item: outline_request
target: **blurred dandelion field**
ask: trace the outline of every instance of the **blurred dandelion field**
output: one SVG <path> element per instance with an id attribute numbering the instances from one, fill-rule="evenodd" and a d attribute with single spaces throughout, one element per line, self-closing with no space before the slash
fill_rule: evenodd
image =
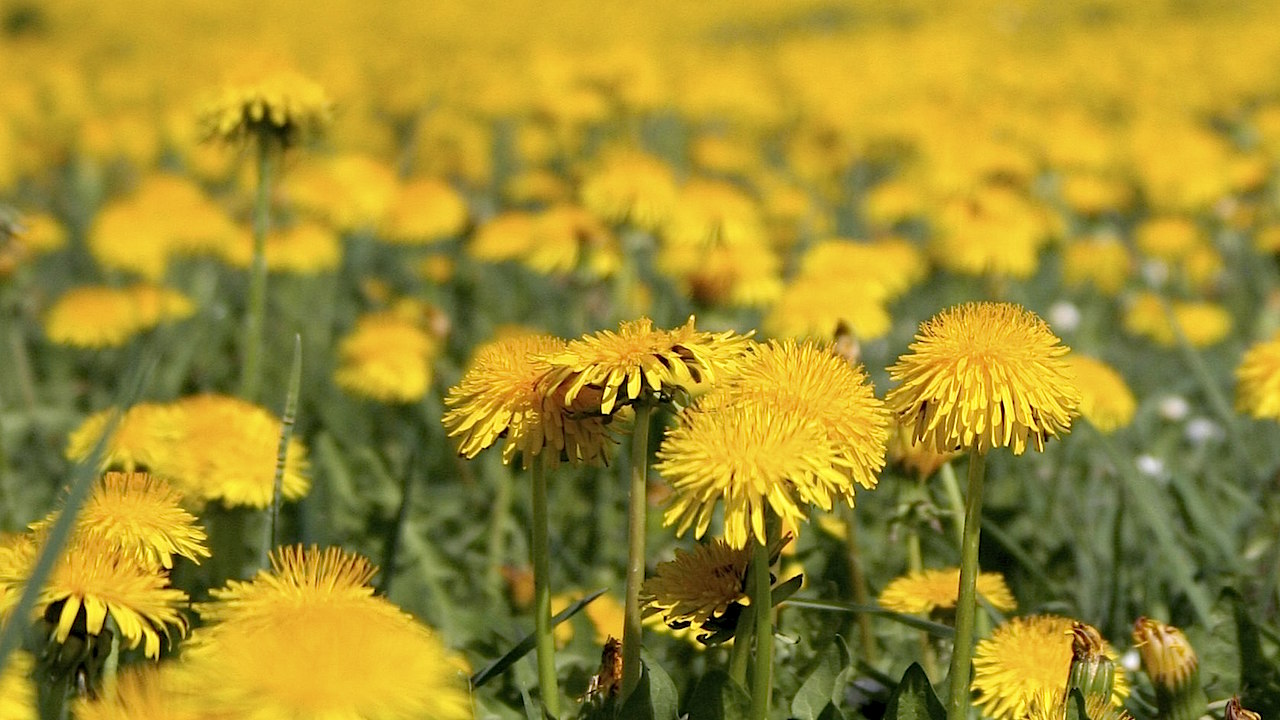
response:
<path id="1" fill-rule="evenodd" d="M 1179 720 L 1280 717 L 1280 5 L 1263 2 L 889 2 L 409 3 L 0 2 L 0 718 L 354 719 L 461 718 Z"/>

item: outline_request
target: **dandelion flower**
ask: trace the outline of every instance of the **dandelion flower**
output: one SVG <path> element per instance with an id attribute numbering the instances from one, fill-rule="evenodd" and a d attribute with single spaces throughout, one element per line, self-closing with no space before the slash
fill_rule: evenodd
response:
<path id="1" fill-rule="evenodd" d="M 898 578 L 890 582 L 879 595 L 878 602 L 883 608 L 903 613 L 929 613 L 939 609 L 952 609 L 956 606 L 959 583 L 959 568 L 936 570 L 921 570 Z M 977 593 L 999 611 L 1006 612 L 1016 609 L 1016 602 L 1001 573 L 983 572 L 977 576 Z"/>
<path id="2" fill-rule="evenodd" d="M 892 424 L 887 447 L 887 457 L 889 461 L 915 473 L 918 478 L 923 480 L 931 476 L 946 463 L 958 456 L 955 451 L 940 452 L 931 446 L 913 440 L 913 428 L 902 424 L 895 418 Z"/>
<path id="3" fill-rule="evenodd" d="M 583 205 L 605 221 L 617 225 L 628 223 L 647 230 L 655 230 L 672 215 L 677 193 L 674 175 L 669 167 L 656 158 L 634 151 L 623 151 L 607 155 L 600 167 L 588 173 L 582 183 L 580 194 Z"/>
<path id="4" fill-rule="evenodd" d="M 138 285 L 123 289 L 100 286 L 83 286 L 67 292 L 49 309 L 44 318 L 45 334 L 54 343 L 86 348 L 120 347 L 137 334 L 166 322 L 184 319 L 194 315 L 195 307 L 191 300 L 177 291 L 151 285 Z"/>
<path id="5" fill-rule="evenodd" d="M 168 636 L 172 627 L 185 634 L 187 623 L 180 610 L 188 601 L 185 592 L 168 586 L 168 578 L 130 554 L 121 554 L 113 543 L 96 534 L 81 534 L 72 541 L 57 563 L 38 600 L 38 611 L 52 626 L 52 636 L 59 643 L 65 642 L 72 632 L 94 638 L 101 635 L 108 613 L 130 649 L 143 644 L 146 657 L 159 657 L 161 634 Z M 19 561 L 0 567 L 0 584 L 16 587 L 24 583 L 34 568 L 38 550 L 34 537 L 13 548 Z"/>
<path id="6" fill-rule="evenodd" d="M 314 220 L 304 220 L 286 228 L 274 229 L 266 234 L 264 248 L 264 259 L 269 272 L 308 276 L 333 272 L 341 266 L 343 251 L 342 241 L 334 230 Z M 223 255 L 230 266 L 246 270 L 250 269 L 253 256 L 253 238 L 251 233 L 244 231 L 239 233 L 235 242 L 229 244 Z"/>
<path id="7" fill-rule="evenodd" d="M 1073 656 L 1072 619 L 1050 615 L 1039 615 L 1012 619 L 995 629 L 991 636 L 979 642 L 975 650 L 973 688 L 976 694 L 974 702 L 985 715 L 1001 720 L 1019 720 L 1025 717 L 1034 698 L 1043 693 L 1061 692 L 1066 684 Z M 1104 653 L 1117 665 L 1111 703 L 1118 704 L 1130 693 L 1127 679 L 1118 664 L 1118 655 L 1104 640 Z"/>
<path id="8" fill-rule="evenodd" d="M 1181 259 L 1204 242 L 1201 238 L 1200 232 L 1192 220 L 1182 217 L 1169 216 L 1153 218 L 1145 221 L 1136 229 L 1135 244 L 1140 252 L 1150 257 L 1172 262 Z"/>
<path id="9" fill-rule="evenodd" d="M 1268 340 L 1255 344 L 1246 351 L 1236 371 L 1236 406 L 1239 411 L 1247 413 L 1256 418 L 1280 419 L 1280 332 Z"/>
<path id="10" fill-rule="evenodd" d="M 445 649 L 434 632 L 384 598 L 376 596 L 369 582 L 376 570 L 365 558 L 337 549 L 296 546 L 272 553 L 272 571 L 260 571 L 250 582 L 230 581 L 225 588 L 210 591 L 215 600 L 197 608 L 206 624 L 189 642 L 184 669 L 209 709 L 254 718 L 325 718 L 336 720 L 435 718 L 442 720 L 464 720 L 473 717 L 463 661 Z"/>
<path id="11" fill-rule="evenodd" d="M 702 627 L 712 620 L 724 616 L 731 606 L 750 604 L 744 586 L 751 555 L 750 548 L 734 548 L 724 540 L 716 539 L 709 543 L 697 545 L 693 551 L 676 550 L 675 559 L 658 564 L 653 576 L 644 581 L 639 598 L 646 615 L 660 614 L 668 624 L 685 624 Z"/>
<path id="12" fill-rule="evenodd" d="M 863 340 L 877 339 L 886 335 L 892 326 L 892 319 L 882 296 L 874 289 L 838 276 L 821 277 L 805 276 L 798 277 L 785 287 L 763 321 L 765 331 L 774 336 L 783 337 L 830 338 L 841 323 L 847 325 L 856 337 Z"/>
<path id="13" fill-rule="evenodd" d="M 17 237 L 24 249 L 34 254 L 43 254 L 52 252 L 62 249 L 67 243 L 67 231 L 57 220 L 47 213 L 35 213 L 22 217 L 21 222 L 22 227 Z"/>
<path id="14" fill-rule="evenodd" d="M 264 409 L 233 397 L 205 394 L 181 399 L 172 405 L 180 411 L 176 416 L 181 434 L 173 453 L 172 465 L 154 469 L 157 474 L 172 478 L 193 497 L 220 501 L 227 506 L 269 507 L 273 498 L 278 448 L 281 432 L 281 420 Z M 309 491 L 307 449 L 297 437 L 292 437 L 288 446 L 282 480 L 282 497 L 295 501 Z"/>
<path id="15" fill-rule="evenodd" d="M 389 403 L 409 403 L 418 401 L 425 396 L 432 379 L 431 362 L 436 352 L 436 342 L 419 324 L 394 312 L 370 313 L 358 319 L 355 328 L 339 342 L 340 364 L 334 375 L 335 384 L 351 394 Z"/>
<path id="16" fill-rule="evenodd" d="M 922 324 L 910 351 L 888 370 L 891 378 L 900 384 L 889 392 L 886 402 L 903 424 L 913 428 L 913 438 L 942 452 L 976 447 L 980 453 L 992 448 L 1010 446 L 1015 454 L 1021 454 L 1029 444 L 1041 451 L 1045 440 L 1068 431 L 1081 396 L 1062 357 L 1069 351 L 1036 315 L 1016 305 L 1000 303 L 971 303 L 946 310 Z"/>
<path id="17" fill-rule="evenodd" d="M 1143 668 L 1153 684 L 1162 689 L 1175 691 L 1185 686 L 1198 671 L 1198 657 L 1183 632 L 1176 627 L 1141 616 L 1134 624 L 1133 638 L 1142 661 Z"/>
<path id="18" fill-rule="evenodd" d="M 1133 273 L 1133 263 L 1125 244 L 1111 238 L 1102 237 L 1072 241 L 1063 250 L 1063 283 L 1074 288 L 1090 285 L 1104 295 L 1114 296 L 1124 287 Z"/>
<path id="19" fill-rule="evenodd" d="M 735 366 L 747 347 L 748 339 L 730 331 L 719 333 L 697 331 L 692 316 L 685 325 L 671 330 L 655 329 L 648 318 L 622 323 L 617 332 L 605 331 L 573 341 L 548 358 L 556 368 L 548 381 L 552 386 L 562 386 L 566 403 L 574 403 L 586 388 L 599 393 L 599 412 L 608 416 L 617 408 L 647 395 L 667 396 L 676 391 L 689 391 L 697 384 L 716 381 Z"/>
<path id="20" fill-rule="evenodd" d="M 173 664 L 135 664 L 121 671 L 97 698 L 81 697 L 75 701 L 73 715 L 78 720 L 133 720 L 140 717 L 149 720 L 201 720 L 208 717 L 201 712 L 199 699 L 194 696 L 188 683 L 182 681 Z"/>
<path id="21" fill-rule="evenodd" d="M 1205 347 L 1218 343 L 1230 334 L 1233 324 L 1232 316 L 1225 308 L 1215 303 L 1203 301 L 1173 301 L 1166 305 L 1157 294 L 1146 292 L 1134 298 L 1125 311 L 1123 322 L 1124 329 L 1131 334 L 1147 338 L 1164 347 L 1173 347 L 1177 345 L 1179 332 L 1193 348 Z"/>
<path id="22" fill-rule="evenodd" d="M 209 557 L 210 553 L 205 545 L 206 533 L 196 523 L 196 518 L 180 505 L 181 496 L 164 481 L 143 473 L 108 472 L 95 487 L 76 519 L 77 535 L 94 535 L 119 551 L 131 556 L 147 567 L 172 569 L 174 555 L 185 557 L 198 563 L 201 557 Z M 59 510 L 31 527 L 38 533 L 51 526 L 58 515 Z"/>
<path id="23" fill-rule="evenodd" d="M 1128 425 L 1132 421 L 1136 408 L 1136 401 L 1124 378 L 1113 368 L 1100 360 L 1072 353 L 1063 358 L 1073 373 L 1081 395 L 1079 413 L 1102 433 L 1109 433 Z"/>
<path id="24" fill-rule="evenodd" d="M 225 87 L 216 98 L 206 103 L 200 112 L 199 123 L 205 138 L 236 142 L 252 135 L 275 139 L 286 147 L 322 133 L 332 121 L 333 104 L 320 85 L 295 72 L 279 72 L 253 84 Z"/>
<path id="25" fill-rule="evenodd" d="M 457 438 L 459 454 L 470 459 L 503 437 L 503 461 L 509 464 L 518 452 L 526 465 L 549 448 L 551 463 L 563 458 L 574 464 L 604 463 L 607 448 L 613 441 L 607 418 L 584 407 L 573 410 L 563 400 L 563 393 L 546 392 L 545 381 L 552 368 L 547 358 L 565 348 L 563 340 L 543 335 L 517 335 L 492 342 L 479 349 L 460 382 L 450 390 L 445 400 L 448 410 L 442 419 L 449 436 Z"/>
<path id="26" fill-rule="evenodd" d="M 391 244 L 408 245 L 423 245 L 436 242 L 459 235 L 467 225 L 469 214 L 467 203 L 459 192 L 443 181 L 433 178 L 419 178 L 402 184 L 387 211 L 379 238 Z"/>
<path id="27" fill-rule="evenodd" d="M 36 720 L 39 716 L 37 709 L 37 697 L 35 685 L 30 678 L 34 665 L 31 655 L 18 649 L 11 654 L 3 673 L 0 677 L 0 720 Z"/>
<path id="28" fill-rule="evenodd" d="M 1030 702 L 1027 714 L 1018 720 L 1070 720 L 1076 716 L 1070 712 L 1069 697 L 1062 688 L 1051 691 L 1044 691 L 1036 694 Z M 1084 705 L 1085 715 L 1090 720 L 1134 720 L 1125 709 L 1114 704 L 1100 694 L 1087 694 Z"/>
<path id="29" fill-rule="evenodd" d="M 105 445 L 100 464 L 101 469 L 118 469 L 126 472 L 151 471 L 172 466 L 172 454 L 181 433 L 176 416 L 180 411 L 170 405 L 158 403 L 141 403 L 131 407 L 121 415 L 114 432 Z M 76 461 L 86 460 L 98 442 L 116 410 L 107 409 L 89 416 L 70 434 L 66 451 L 67 458 Z"/>

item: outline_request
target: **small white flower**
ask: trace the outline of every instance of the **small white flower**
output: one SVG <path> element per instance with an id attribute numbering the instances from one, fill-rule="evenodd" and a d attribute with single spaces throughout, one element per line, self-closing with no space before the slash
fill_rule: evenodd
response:
<path id="1" fill-rule="evenodd" d="M 1079 327 L 1081 320 L 1081 312 L 1075 304 L 1068 301 L 1060 301 L 1053 304 L 1049 309 L 1048 313 L 1050 326 L 1056 331 L 1064 333 L 1071 333 Z"/>
<path id="2" fill-rule="evenodd" d="M 1168 282 L 1170 274 L 1170 269 L 1167 263 L 1161 260 L 1149 259 L 1141 263 L 1141 274 L 1147 285 L 1153 288 L 1159 288 L 1163 286 Z"/>
<path id="3" fill-rule="evenodd" d="M 1224 435 L 1221 427 L 1210 418 L 1198 417 L 1188 421 L 1185 430 L 1187 440 L 1196 445 L 1201 445 L 1222 439 Z"/>
<path id="4" fill-rule="evenodd" d="M 1179 395 L 1167 395 L 1160 399 L 1158 407 L 1160 416 L 1164 419 L 1171 422 L 1176 422 L 1185 419 L 1188 414 L 1190 409 L 1189 404 L 1185 398 Z"/>
<path id="5" fill-rule="evenodd" d="M 1164 477 L 1165 473 L 1165 464 L 1161 459 L 1151 455 L 1144 454 L 1137 457 L 1135 461 L 1137 467 L 1140 472 L 1145 475 L 1153 478 L 1160 479 Z"/>
<path id="6" fill-rule="evenodd" d="M 1139 672 L 1141 665 L 1141 659 L 1137 648 L 1129 648 L 1120 658 L 1120 664 L 1128 671 L 1132 673 Z"/>

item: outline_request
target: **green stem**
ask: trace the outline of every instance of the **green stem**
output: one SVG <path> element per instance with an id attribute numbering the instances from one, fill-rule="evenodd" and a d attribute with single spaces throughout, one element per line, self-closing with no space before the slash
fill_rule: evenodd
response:
<path id="1" fill-rule="evenodd" d="M 976 586 L 983 486 L 985 470 L 985 454 L 975 446 L 971 449 L 969 457 L 967 500 L 965 510 L 961 556 L 959 589 L 957 601 L 954 646 L 950 668 L 951 689 L 947 711 L 948 720 L 965 720 L 970 704 L 970 669 L 973 646 L 974 624 L 976 609 Z"/>
<path id="2" fill-rule="evenodd" d="M 768 545 L 756 539 L 751 560 L 753 579 L 750 591 L 754 617 L 756 651 L 751 690 L 751 720 L 765 720 L 769 713 L 773 680 L 773 626 L 769 552 Z"/>
<path id="3" fill-rule="evenodd" d="M 535 618 L 536 650 L 539 684 L 545 711 L 552 719 L 560 716 L 560 699 L 555 664 L 555 648 L 551 616 L 551 598 L 549 578 L 549 546 L 548 535 L 547 490 L 545 475 L 545 462 L 540 457 L 532 461 L 532 541 L 531 546 L 535 583 Z"/>
<path id="4" fill-rule="evenodd" d="M 754 629 L 755 605 L 750 605 L 743 608 L 737 622 L 731 650 L 729 668 L 729 676 L 739 685 L 745 688 L 750 657 L 750 651 Z M 754 568 L 749 568 L 747 580 L 747 585 L 751 588 L 754 575 Z"/>
<path id="5" fill-rule="evenodd" d="M 922 549 L 918 521 L 913 517 L 907 527 L 906 545 L 908 572 L 913 573 L 921 571 L 923 567 Z M 921 630 L 919 634 L 919 641 L 922 665 L 928 678 L 936 678 L 938 673 L 937 662 L 937 656 L 928 632 Z"/>
<path id="6" fill-rule="evenodd" d="M 845 508 L 845 517 L 847 532 L 847 558 L 855 602 L 863 606 L 872 604 L 863 572 L 860 548 L 858 540 L 856 516 L 853 507 Z M 864 658 L 867 663 L 874 665 L 879 657 L 872 626 L 871 617 L 864 612 L 857 616 Z"/>
<path id="7" fill-rule="evenodd" d="M 495 495 L 491 511 L 489 532 L 486 551 L 487 559 L 486 579 L 495 598 L 501 598 L 502 576 L 502 569 L 506 562 L 506 532 L 509 521 L 512 496 L 512 480 L 497 461 L 497 454 L 491 453 L 485 457 L 486 463 L 483 467 L 486 479 L 495 485 Z"/>
<path id="8" fill-rule="evenodd" d="M 265 258 L 265 247 L 269 221 L 269 195 L 272 146 L 266 138 L 258 138 L 258 181 L 253 214 L 253 253 L 248 292 L 248 305 L 245 321 L 242 351 L 242 374 L 239 395 L 246 400 L 256 403 L 261 381 L 261 361 L 266 298 L 267 270 Z"/>
<path id="9" fill-rule="evenodd" d="M 623 669 L 620 697 L 623 702 L 638 685 L 641 675 L 642 618 L 639 600 L 640 589 L 644 579 L 646 552 L 648 435 L 651 406 L 642 402 L 635 406 L 635 423 L 632 437 L 628 529 L 628 557 L 623 638 Z"/>
<path id="10" fill-rule="evenodd" d="M 279 513 L 282 500 L 282 491 L 283 477 L 285 473 L 288 449 L 294 433 L 301 379 L 301 336 L 295 334 L 294 350 L 289 383 L 281 425 L 281 432 L 278 442 L 276 464 L 273 482 L 273 491 L 271 504 L 269 509 L 270 515 L 265 534 L 262 556 L 262 569 L 270 570 L 270 553 L 279 543 Z"/>
<path id="11" fill-rule="evenodd" d="M 956 537 L 957 547 L 962 546 L 964 537 L 964 518 L 965 506 L 954 469 L 949 461 L 940 467 L 940 477 L 950 505 L 953 519 L 953 529 Z"/>

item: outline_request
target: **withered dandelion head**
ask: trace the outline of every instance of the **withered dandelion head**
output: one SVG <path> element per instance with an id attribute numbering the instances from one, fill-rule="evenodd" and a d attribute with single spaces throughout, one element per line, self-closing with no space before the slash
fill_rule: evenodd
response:
<path id="1" fill-rule="evenodd" d="M 574 464 L 603 464 L 613 440 L 607 417 L 582 405 L 572 406 L 564 401 L 564 393 L 549 391 L 545 381 L 552 368 L 547 358 L 565 347 L 559 338 L 536 334 L 513 336 L 493 341 L 478 350 L 463 378 L 448 393 L 444 404 L 449 408 L 442 419 L 449 436 L 457 438 L 459 454 L 470 459 L 501 438 L 506 438 L 501 455 L 508 464 L 518 453 L 526 466 L 547 449 L 547 461 L 554 463 L 563 458 Z"/>
<path id="2" fill-rule="evenodd" d="M 715 333 L 696 330 L 692 316 L 685 325 L 671 330 L 656 329 L 648 318 L 622 323 L 617 332 L 604 331 L 567 343 L 564 348 L 550 355 L 549 360 L 555 367 L 548 380 L 549 385 L 562 388 L 566 404 L 577 403 L 588 395 L 599 397 L 598 412 L 609 415 L 619 408 L 644 397 L 664 399 L 678 392 L 688 392 L 696 385 L 723 377 L 737 366 L 750 342 L 748 338 L 730 331 Z"/>
<path id="3" fill-rule="evenodd" d="M 332 122 L 333 104 L 321 86 L 298 73 L 285 71 L 269 76 L 256 83 L 226 87 L 212 100 L 206 103 L 200 111 L 199 122 L 204 138 L 236 142 L 252 136 L 275 140 L 287 147 L 323 133 Z"/>
<path id="4" fill-rule="evenodd" d="M 959 568 L 922 570 L 898 578 L 890 582 L 881 593 L 878 599 L 880 606 L 886 609 L 904 613 L 930 613 L 938 609 L 950 609 L 956 606 L 959 584 Z M 998 610 L 1006 612 L 1016 609 L 1016 602 L 1001 573 L 984 572 L 979 574 L 976 581 L 978 594 Z"/>
<path id="5" fill-rule="evenodd" d="M 997 720 L 1019 720 L 1025 717 L 1035 697 L 1045 693 L 1061 693 L 1066 686 L 1073 656 L 1073 620 L 1048 614 L 1011 619 L 994 630 L 991 636 L 977 644 L 974 654 L 974 703 L 984 714 Z M 1104 640 L 1104 653 L 1117 665 L 1111 701 L 1118 706 L 1129 693 L 1128 681 L 1118 663 L 1118 655 Z"/>
<path id="6" fill-rule="evenodd" d="M 340 363 L 334 374 L 335 383 L 345 391 L 354 395 L 391 403 L 411 403 L 423 399 L 429 387 L 433 376 L 431 362 L 436 353 L 436 342 L 420 324 L 395 312 L 370 313 L 359 318 L 354 329 L 339 342 Z"/>
<path id="7" fill-rule="evenodd" d="M 676 550 L 675 559 L 658 564 L 654 574 L 643 582 L 640 598 L 646 616 L 660 614 L 667 623 L 684 624 L 701 627 L 709 621 L 723 616 L 733 604 L 749 604 L 744 586 L 751 553 L 749 548 L 733 548 L 725 540 L 716 539 L 709 543 L 697 545 L 693 551 Z"/>
<path id="8" fill-rule="evenodd" d="M 1280 419 L 1280 334 L 1276 334 L 1271 339 L 1255 344 L 1246 351 L 1236 371 L 1236 406 L 1239 411 L 1247 413 L 1256 418 Z"/>
<path id="9" fill-rule="evenodd" d="M 1081 395 L 1079 414 L 1102 433 L 1109 433 L 1126 426 L 1131 422 L 1136 410 L 1136 401 L 1124 378 L 1113 368 L 1100 360 L 1073 353 L 1064 358 L 1074 376 Z"/>
<path id="10" fill-rule="evenodd" d="M 118 551 L 131 556 L 143 565 L 155 568 L 172 568 L 174 555 L 185 557 L 198 563 L 201 557 L 209 557 L 210 553 L 205 545 L 206 535 L 194 516 L 180 505 L 181 496 L 166 482 L 144 473 L 107 472 L 95 487 L 76 519 L 76 535 L 94 535 Z M 60 511 L 56 511 L 45 519 L 32 525 L 33 530 L 41 532 L 52 525 Z"/>
<path id="11" fill-rule="evenodd" d="M 272 571 L 261 571 L 249 582 L 230 581 L 225 588 L 210 591 L 215 600 L 197 607 L 206 624 L 190 641 L 183 668 L 211 709 L 256 717 L 383 718 L 389 720 L 429 717 L 445 720 L 464 720 L 472 717 L 463 661 L 445 648 L 434 632 L 381 596 L 376 596 L 369 582 L 376 570 L 365 558 L 338 549 L 295 546 L 272 553 Z"/>
<path id="12" fill-rule="evenodd" d="M 913 438 L 942 451 L 976 448 L 980 452 L 1008 445 L 1016 455 L 1024 452 L 1028 444 L 1042 451 L 1045 440 L 1068 431 L 1081 396 L 1062 357 L 1069 351 L 1038 316 L 1014 304 L 985 302 L 965 304 L 944 311 L 922 324 L 910 351 L 889 368 L 890 377 L 901 384 L 889 391 L 886 402 L 902 423 L 913 429 Z"/>
<path id="13" fill-rule="evenodd" d="M 1155 686 L 1170 690 L 1177 690 L 1183 687 L 1198 670 L 1198 657 L 1181 629 L 1141 616 L 1134 624 L 1133 639 L 1139 653 L 1144 670 Z"/>

